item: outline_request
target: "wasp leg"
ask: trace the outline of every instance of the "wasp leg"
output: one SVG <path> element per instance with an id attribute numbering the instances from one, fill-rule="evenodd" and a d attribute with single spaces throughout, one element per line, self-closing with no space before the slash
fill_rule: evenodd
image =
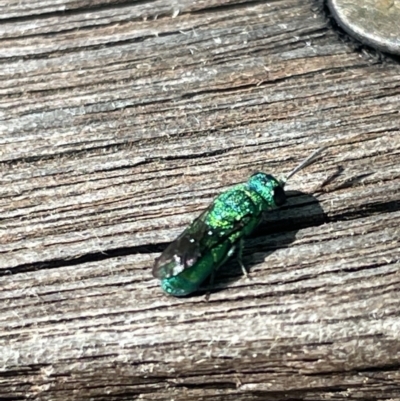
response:
<path id="1" fill-rule="evenodd" d="M 206 288 L 205 301 L 208 303 L 211 295 L 211 290 L 213 286 L 214 282 L 215 275 L 215 271 L 213 270 L 211 273 L 209 280 L 209 282 Z"/>
<path id="2" fill-rule="evenodd" d="M 239 246 L 237 255 L 237 259 L 240 266 L 242 270 L 243 274 L 246 278 L 250 278 L 248 270 L 247 270 L 242 261 L 242 256 L 244 245 L 244 241 L 242 237 L 239 241 Z"/>

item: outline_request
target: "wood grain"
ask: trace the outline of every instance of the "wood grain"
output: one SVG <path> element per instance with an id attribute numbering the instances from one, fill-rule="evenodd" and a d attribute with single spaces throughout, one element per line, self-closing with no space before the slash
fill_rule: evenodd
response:
<path id="1" fill-rule="evenodd" d="M 329 22 L 319 2 L 291 0 L 257 2 L 226 0 L 148 1 L 4 1 L 0 6 L 0 251 L 0 400 L 224 400 L 400 400 L 400 252 L 399 248 L 400 218 L 400 67 L 398 60 L 374 57 L 341 40 Z M 163 295 L 150 270 L 155 257 L 223 190 L 258 170 L 284 175 L 319 146 L 330 146 L 317 162 L 292 178 L 288 186 L 289 203 L 270 215 L 246 243 L 244 262 L 251 270 L 250 278 L 243 278 L 234 259 L 219 274 L 208 303 L 202 293 L 181 300 Z"/>

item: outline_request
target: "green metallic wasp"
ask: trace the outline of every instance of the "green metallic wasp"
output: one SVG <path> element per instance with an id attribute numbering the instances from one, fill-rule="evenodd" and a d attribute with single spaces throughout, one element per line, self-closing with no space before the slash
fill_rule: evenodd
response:
<path id="1" fill-rule="evenodd" d="M 203 213 L 197 218 L 192 223 L 176 240 L 172 242 L 156 260 L 153 269 L 153 276 L 160 279 L 162 289 L 167 293 L 174 296 L 184 296 L 196 291 L 207 278 L 211 275 L 211 282 L 215 272 L 238 248 L 238 259 L 244 273 L 247 274 L 246 270 L 241 261 L 243 239 L 249 235 L 261 221 L 263 213 L 283 205 L 287 201 L 284 187 L 288 179 L 315 160 L 325 148 L 320 148 L 306 159 L 284 178 L 278 180 L 271 175 L 260 172 L 253 174 L 246 183 L 239 184 L 221 193 Z"/>

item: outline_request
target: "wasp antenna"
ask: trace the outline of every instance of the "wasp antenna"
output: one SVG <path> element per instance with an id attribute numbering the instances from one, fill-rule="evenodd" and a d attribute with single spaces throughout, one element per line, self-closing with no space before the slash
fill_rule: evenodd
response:
<path id="1" fill-rule="evenodd" d="M 314 162 L 321 153 L 326 149 L 327 149 L 327 145 L 316 150 L 295 168 L 283 179 L 280 181 L 284 184 L 294 175 L 301 170 L 309 165 Z"/>

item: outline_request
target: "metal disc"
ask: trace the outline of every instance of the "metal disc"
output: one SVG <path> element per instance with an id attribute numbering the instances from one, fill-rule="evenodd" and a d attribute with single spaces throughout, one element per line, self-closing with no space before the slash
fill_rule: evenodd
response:
<path id="1" fill-rule="evenodd" d="M 400 55 L 400 0 L 328 0 L 328 5 L 334 18 L 342 29 L 361 42 L 384 52 Z"/>

